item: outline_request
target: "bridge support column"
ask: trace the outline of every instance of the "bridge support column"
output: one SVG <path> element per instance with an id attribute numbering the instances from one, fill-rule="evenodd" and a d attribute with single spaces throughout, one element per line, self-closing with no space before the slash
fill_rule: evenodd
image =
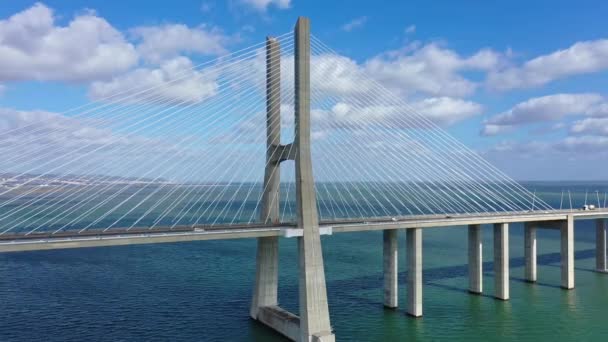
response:
<path id="1" fill-rule="evenodd" d="M 258 319 L 258 314 L 261 308 L 269 306 L 274 306 L 278 305 L 278 237 L 266 237 L 262 238 L 258 238 L 258 243 L 256 261 L 256 275 L 252 302 L 250 310 L 250 314 L 253 319 Z"/>
<path id="2" fill-rule="evenodd" d="M 509 300 L 509 225 L 506 223 L 498 223 L 493 226 L 494 252 L 495 294 L 495 298 L 503 300 Z"/>
<path id="3" fill-rule="evenodd" d="M 573 289 L 575 281 L 574 280 L 574 219 L 572 215 L 568 215 L 567 220 L 561 225 L 561 286 L 565 289 Z"/>
<path id="4" fill-rule="evenodd" d="M 482 265 L 482 250 L 481 227 L 480 225 L 468 225 L 468 252 L 469 274 L 469 292 L 477 294 L 482 293 L 483 272 Z"/>
<path id="5" fill-rule="evenodd" d="M 295 116 L 296 122 L 295 143 L 297 148 L 296 155 L 296 191 L 298 227 L 303 230 L 303 235 L 299 240 L 299 295 L 300 317 L 300 341 L 334 342 L 335 337 L 331 329 L 327 297 L 323 258 L 321 244 L 313 174 L 312 167 L 310 141 L 310 22 L 308 18 L 300 17 L 297 22 L 295 30 Z"/>
<path id="6" fill-rule="evenodd" d="M 605 219 L 597 219 L 596 222 L 596 270 L 599 272 L 604 272 L 604 273 L 608 271 L 607 266 L 607 261 L 606 228 L 606 223 Z"/>
<path id="7" fill-rule="evenodd" d="M 260 220 L 266 223 L 279 223 L 280 162 L 273 162 L 272 157 L 280 142 L 280 48 L 279 43 L 276 39 L 268 37 L 266 41 L 267 120 L 267 138 L 266 165 L 264 179 L 264 191 L 261 203 Z M 250 310 L 250 314 L 253 319 L 259 319 L 258 314 L 261 308 L 278 305 L 278 237 L 264 237 L 258 239 L 256 262 L 256 274 L 253 297 Z"/>
<path id="8" fill-rule="evenodd" d="M 295 29 L 295 137 L 292 145 L 295 149 L 295 154 L 283 155 L 285 146 L 280 144 L 280 52 L 278 42 L 270 37 L 267 41 L 267 166 L 265 172 L 265 182 L 261 214 L 262 222 L 279 223 L 278 201 L 279 197 L 279 166 L 281 161 L 289 159 L 295 160 L 295 176 L 297 219 L 297 227 L 302 230 L 302 236 L 298 238 L 299 278 L 299 317 L 277 306 L 278 240 L 260 239 L 258 243 L 258 262 L 254 297 L 250 315 L 292 340 L 304 342 L 335 342 L 335 337 L 331 328 L 327 298 L 325 277 L 311 158 L 310 137 L 310 23 L 308 18 L 299 17 Z M 275 152 L 281 152 L 279 157 L 275 156 Z"/>
<path id="9" fill-rule="evenodd" d="M 422 290 L 423 292 L 422 283 L 422 228 L 413 228 L 411 229 L 406 229 L 406 239 L 407 273 L 407 313 L 412 316 L 419 317 L 423 315 Z"/>
<path id="10" fill-rule="evenodd" d="M 394 308 L 398 307 L 398 230 L 383 230 L 383 257 L 384 279 L 384 306 L 390 308 Z"/>
<path id="11" fill-rule="evenodd" d="M 531 282 L 537 282 L 537 257 L 536 234 L 536 227 L 533 226 L 532 223 L 525 223 L 524 230 L 524 247 L 525 269 L 525 277 L 526 281 Z"/>

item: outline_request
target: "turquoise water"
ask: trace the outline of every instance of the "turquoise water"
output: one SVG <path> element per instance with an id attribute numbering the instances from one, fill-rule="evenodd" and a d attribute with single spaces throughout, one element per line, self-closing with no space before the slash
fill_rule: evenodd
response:
<path id="1" fill-rule="evenodd" d="M 0 254 L 0 341 L 285 341 L 282 337 L 248 319 L 248 308 L 255 267 L 255 240 L 234 240 Z M 466 227 L 424 230 L 424 317 L 415 319 L 405 315 L 405 234 L 400 234 L 400 308 L 394 311 L 382 307 L 382 234 L 378 232 L 344 234 L 322 237 L 332 324 L 339 341 L 432 341 L 439 340 L 472 341 L 550 340 L 555 341 L 601 341 L 608 337 L 608 275 L 594 273 L 594 222 L 577 221 L 575 233 L 576 266 L 576 288 L 570 292 L 560 288 L 559 234 L 554 231 L 539 231 L 538 284 L 528 284 L 523 281 L 523 226 L 511 225 L 511 300 L 504 302 L 493 299 L 492 234 L 491 227 L 484 227 L 484 295 L 468 295 Z M 297 313 L 297 257 L 295 239 L 281 239 L 279 303 Z M 562 184 L 526 184 L 554 206 L 558 206 Z M 605 189 L 605 184 L 568 184 L 583 189 Z M 582 204 L 579 193 L 576 204 Z"/>

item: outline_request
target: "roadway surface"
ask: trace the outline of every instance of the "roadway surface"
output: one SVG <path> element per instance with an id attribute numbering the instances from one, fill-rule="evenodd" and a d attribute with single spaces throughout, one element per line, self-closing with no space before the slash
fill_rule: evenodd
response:
<path id="1" fill-rule="evenodd" d="M 0 252 L 7 252 L 121 245 L 177 242 L 225 239 L 253 238 L 273 236 L 290 237 L 302 236 L 302 232 L 293 222 L 276 225 L 257 224 L 237 225 L 225 225 L 160 227 L 151 228 L 141 227 L 129 229 L 123 228 L 114 228 L 106 230 L 64 231 L 54 233 L 44 232 L 27 234 L 0 234 Z M 564 210 L 467 214 L 437 215 L 418 215 L 399 217 L 386 217 L 365 219 L 349 219 L 330 221 L 320 221 L 320 231 L 322 235 L 330 235 L 334 233 L 340 233 L 395 229 L 452 227 L 479 224 L 537 222 L 550 225 L 554 222 L 557 228 L 559 222 L 567 219 L 568 215 L 573 215 L 574 219 L 585 219 L 608 218 L 608 209 L 602 208 L 594 210 Z"/>

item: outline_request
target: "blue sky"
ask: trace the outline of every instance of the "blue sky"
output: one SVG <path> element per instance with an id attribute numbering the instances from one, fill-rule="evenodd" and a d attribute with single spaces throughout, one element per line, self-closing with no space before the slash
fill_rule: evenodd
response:
<path id="1" fill-rule="evenodd" d="M 608 45 L 605 21 L 608 14 L 608 3 L 601 1 L 389 1 L 243 0 L 219 1 L 122 1 L 82 0 L 36 2 L 19 0 L 3 2 L 0 12 L 0 119 L 15 111 L 37 111 L 59 112 L 89 102 L 94 82 L 110 82 L 143 67 L 152 69 L 180 56 L 195 62 L 209 59 L 262 41 L 266 35 L 290 31 L 298 15 L 310 16 L 314 34 L 340 54 L 356 62 L 356 68 L 374 73 L 378 80 L 446 129 L 516 179 L 606 179 L 608 136 L 608 95 L 605 90 L 608 79 Z M 55 46 L 52 55 L 63 60 L 50 67 L 39 64 L 49 45 L 32 46 L 36 41 L 17 29 L 10 17 L 37 7 L 51 11 L 53 19 L 45 28 L 56 39 L 74 40 L 78 33 L 68 37 L 62 30 L 79 17 L 94 18 L 99 25 L 81 35 L 94 49 L 95 39 L 101 36 L 100 43 L 111 41 L 116 58 L 108 64 L 101 61 L 84 69 L 76 66 L 99 57 Z M 159 46 L 152 36 L 174 25 L 183 25 L 182 34 L 204 38 L 204 46 L 190 50 L 181 46 Z M 151 50 L 165 48 L 163 55 L 154 56 L 141 45 L 147 42 Z M 11 60 L 10 51 L 30 54 L 27 59 Z M 30 18 L 48 19 L 41 10 Z"/>

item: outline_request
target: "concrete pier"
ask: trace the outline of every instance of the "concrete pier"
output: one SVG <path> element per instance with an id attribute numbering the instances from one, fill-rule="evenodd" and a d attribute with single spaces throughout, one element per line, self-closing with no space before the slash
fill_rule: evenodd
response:
<path id="1" fill-rule="evenodd" d="M 509 225 L 506 223 L 498 223 L 493 225 L 494 265 L 495 298 L 503 300 L 509 300 Z"/>
<path id="2" fill-rule="evenodd" d="M 606 223 L 605 219 L 596 219 L 596 270 L 599 272 L 607 272 L 607 262 L 606 227 Z"/>
<path id="3" fill-rule="evenodd" d="M 398 230 L 383 230 L 383 260 L 384 282 L 384 306 L 388 308 L 394 308 L 398 307 Z"/>
<path id="4" fill-rule="evenodd" d="M 254 291 L 250 311 L 250 316 L 254 319 L 258 319 L 258 314 L 261 308 L 268 306 L 274 306 L 278 305 L 278 237 L 265 237 L 263 238 L 258 238 L 258 243 L 256 259 L 256 275 L 254 287 Z"/>
<path id="5" fill-rule="evenodd" d="M 561 286 L 565 289 L 573 289 L 575 281 L 574 280 L 574 219 L 572 215 L 569 215 L 567 220 L 561 225 Z"/>
<path id="6" fill-rule="evenodd" d="M 482 281 L 483 282 L 482 252 L 481 225 L 468 225 L 468 252 L 469 274 L 469 292 L 479 294 L 483 291 Z"/>
<path id="7" fill-rule="evenodd" d="M 422 229 L 418 228 L 406 229 L 406 239 L 407 273 L 407 313 L 412 316 L 419 317 L 423 315 L 422 298 L 422 244 Z"/>
<path id="8" fill-rule="evenodd" d="M 526 222 L 524 228 L 524 247 L 525 269 L 525 277 L 526 281 L 531 282 L 537 282 L 537 262 L 536 227 L 532 225 L 534 224 Z"/>

